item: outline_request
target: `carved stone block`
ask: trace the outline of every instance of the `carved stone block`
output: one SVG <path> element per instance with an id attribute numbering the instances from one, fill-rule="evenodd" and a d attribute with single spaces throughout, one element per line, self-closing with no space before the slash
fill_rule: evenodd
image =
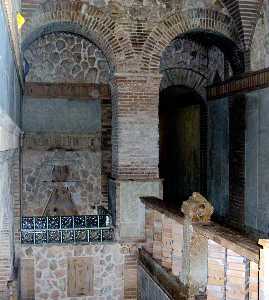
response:
<path id="1" fill-rule="evenodd" d="M 68 297 L 91 296 L 93 296 L 94 292 L 93 288 L 94 276 L 94 267 L 92 259 L 88 257 L 73 257 L 69 258 L 68 265 L 68 286 L 67 290 L 68 294 Z"/>
<path id="2" fill-rule="evenodd" d="M 186 218 L 190 220 L 192 222 L 201 222 L 205 223 L 209 222 L 214 210 L 213 206 L 199 193 L 195 192 L 189 198 L 187 201 L 184 201 L 181 207 L 181 210 L 185 217 Z"/>
<path id="3" fill-rule="evenodd" d="M 34 300 L 35 298 L 35 277 L 34 279 L 35 274 L 34 259 L 21 259 L 20 264 L 20 299 L 23 300 Z"/>

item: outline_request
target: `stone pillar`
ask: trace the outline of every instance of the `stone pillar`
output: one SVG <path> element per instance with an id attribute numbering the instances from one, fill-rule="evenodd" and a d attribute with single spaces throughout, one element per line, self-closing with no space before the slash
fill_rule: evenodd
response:
<path id="1" fill-rule="evenodd" d="M 162 266 L 169 270 L 172 270 L 172 257 L 173 253 L 172 242 L 172 223 L 173 223 L 172 219 L 169 218 L 165 216 L 163 216 L 163 223 L 162 246 L 162 263 L 161 261 Z"/>
<path id="2" fill-rule="evenodd" d="M 198 193 L 193 193 L 191 197 L 187 201 L 183 202 L 181 209 L 184 214 L 183 233 L 184 246 L 183 249 L 183 262 L 182 271 L 180 274 L 180 279 L 184 285 L 188 288 L 188 299 L 195 299 L 198 295 L 200 299 L 206 299 L 206 294 L 208 271 L 208 240 L 204 237 L 195 233 L 193 226 L 194 223 L 208 223 L 213 212 L 213 208 L 207 200 Z"/>
<path id="3" fill-rule="evenodd" d="M 178 223 L 177 221 L 173 220 L 172 223 L 172 241 L 173 239 L 172 248 L 172 272 L 175 276 L 179 276 L 179 275 L 182 271 L 182 264 L 183 256 L 182 258 L 183 240 L 183 225 Z"/>
<path id="4" fill-rule="evenodd" d="M 264 300 L 269 299 L 269 283 L 268 285 L 269 279 L 269 239 L 261 239 L 259 240 L 259 244 L 263 247 L 260 251 L 260 255 L 259 274 L 259 300 Z"/>
<path id="5" fill-rule="evenodd" d="M 113 203 L 112 207 L 116 206 L 115 213 L 115 218 L 120 240 L 125 239 L 139 240 L 144 239 L 145 210 L 144 206 L 140 201 L 140 197 L 145 196 L 149 196 L 162 197 L 162 185 L 159 179 L 159 172 L 158 168 L 159 160 L 159 130 L 158 126 L 159 122 L 158 113 L 160 75 L 129 73 L 115 74 L 112 83 L 112 179 L 110 181 L 110 199 Z"/>
<path id="6" fill-rule="evenodd" d="M 154 210 L 150 208 L 146 208 L 145 215 L 145 236 L 146 242 L 144 246 L 145 250 L 152 255 L 153 253 L 154 232 Z"/>
<path id="7" fill-rule="evenodd" d="M 163 220 L 164 216 L 158 211 L 154 211 L 154 219 L 153 246 L 153 253 L 152 255 L 154 259 L 160 262 L 161 265 L 162 260 L 163 242 L 162 244 L 163 230 Z"/>

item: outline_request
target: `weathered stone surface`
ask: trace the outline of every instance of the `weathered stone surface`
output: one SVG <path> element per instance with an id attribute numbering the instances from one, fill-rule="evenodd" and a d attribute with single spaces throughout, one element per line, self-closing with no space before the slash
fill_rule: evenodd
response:
<path id="1" fill-rule="evenodd" d="M 160 70 L 163 75 L 160 88 L 161 92 L 166 88 L 176 85 L 183 85 L 194 89 L 204 98 L 206 98 L 206 87 L 214 82 L 215 76 L 219 76 L 219 80 L 223 80 L 225 76 L 224 73 L 224 54 L 220 49 L 214 46 L 205 46 L 189 39 L 177 38 L 170 43 L 163 52 L 160 62 Z"/>
<path id="2" fill-rule="evenodd" d="M 110 200 L 116 204 L 116 221 L 119 226 L 119 233 L 121 239 L 144 239 L 145 233 L 145 210 L 144 206 L 140 201 L 140 196 L 145 195 L 157 195 L 162 196 L 162 186 L 161 181 L 157 180 L 151 181 L 118 181 L 116 179 L 114 188 L 117 188 L 114 191 L 110 190 L 113 194 L 109 197 L 117 197 Z"/>
<path id="3" fill-rule="evenodd" d="M 187 201 L 184 201 L 181 207 L 181 210 L 184 215 L 184 218 L 188 219 L 191 222 L 202 222 L 206 223 L 209 222 L 214 210 L 213 207 L 201 194 L 194 192 L 189 198 Z"/>
<path id="4" fill-rule="evenodd" d="M 101 124 L 101 105 L 97 97 L 95 101 L 73 100 L 68 99 L 50 98 L 44 99 L 28 97 L 24 97 L 23 114 L 23 122 L 22 126 L 25 133 L 45 133 L 86 134 L 95 134 L 100 130 Z"/>
<path id="5" fill-rule="evenodd" d="M 67 294 L 69 297 L 88 296 L 93 296 L 94 292 L 93 288 L 94 280 L 94 265 L 92 259 L 84 257 L 78 257 L 74 258 L 69 258 L 68 263 L 68 270 L 67 275 L 68 273 L 67 285 L 68 289 Z"/>
<path id="6" fill-rule="evenodd" d="M 35 295 L 34 299 L 39 300 L 43 299 L 50 300 L 68 300 L 72 298 L 80 300 L 90 299 L 107 300 L 105 299 L 120 300 L 124 299 L 124 293 L 132 292 L 133 299 L 136 299 L 136 277 L 130 275 L 128 271 L 127 274 L 124 270 L 134 270 L 136 276 L 136 244 L 112 243 L 114 244 L 78 245 L 52 245 L 34 246 L 30 248 L 33 250 L 29 252 L 29 247 L 23 246 L 20 252 L 21 259 L 34 262 L 35 273 L 31 273 L 35 276 L 35 287 L 34 291 Z"/>
<path id="7" fill-rule="evenodd" d="M 35 299 L 35 270 L 34 259 L 30 258 L 25 258 L 20 260 L 20 282 L 21 292 L 20 296 L 21 300 L 24 300 Z"/>
<path id="8" fill-rule="evenodd" d="M 24 57 L 29 68 L 26 78 L 27 81 L 40 82 L 62 82 L 75 81 L 93 83 L 103 83 L 107 82 L 106 78 L 99 73 L 104 69 L 109 73 L 109 68 L 105 57 L 92 42 L 81 37 L 66 33 L 53 33 L 44 36 L 32 43 L 25 53 Z M 88 66 L 94 67 L 89 69 Z"/>
<path id="9" fill-rule="evenodd" d="M 22 201 L 23 205 L 22 214 L 26 216 L 43 215 L 53 192 L 59 184 L 53 180 L 52 173 L 54 166 L 68 166 L 69 172 L 67 179 L 61 184 L 61 188 L 68 189 L 71 199 L 78 214 L 87 214 L 96 213 L 98 205 L 101 205 L 101 156 L 100 149 L 98 152 L 82 151 L 72 151 L 56 150 L 52 151 L 30 150 L 26 150 L 23 154 L 23 196 Z M 92 184 L 89 190 L 89 184 Z"/>

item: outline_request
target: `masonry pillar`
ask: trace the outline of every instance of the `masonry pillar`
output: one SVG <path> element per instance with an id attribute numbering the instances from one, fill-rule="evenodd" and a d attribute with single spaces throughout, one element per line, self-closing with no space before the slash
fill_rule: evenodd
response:
<path id="1" fill-rule="evenodd" d="M 110 206 L 113 212 L 113 216 L 114 222 L 117 226 L 120 239 L 144 239 L 144 217 L 145 219 L 144 205 L 140 202 L 139 197 L 144 196 L 149 196 L 162 197 L 162 189 L 160 180 L 158 167 L 159 161 L 159 130 L 158 126 L 159 122 L 158 111 L 159 97 L 160 75 L 124 73 L 122 74 L 115 74 L 112 84 L 112 175 L 109 185 L 109 196 Z"/>
<path id="2" fill-rule="evenodd" d="M 208 276 L 208 242 L 207 238 L 196 233 L 194 229 L 194 224 L 198 222 L 201 223 L 208 223 L 213 212 L 213 208 L 205 198 L 198 193 L 193 193 L 191 197 L 187 201 L 183 202 L 181 209 L 184 215 L 183 230 L 183 245 L 182 255 L 183 259 L 182 270 L 180 277 L 181 282 L 185 285 L 188 290 L 188 299 L 207 299 L 206 292 Z"/>

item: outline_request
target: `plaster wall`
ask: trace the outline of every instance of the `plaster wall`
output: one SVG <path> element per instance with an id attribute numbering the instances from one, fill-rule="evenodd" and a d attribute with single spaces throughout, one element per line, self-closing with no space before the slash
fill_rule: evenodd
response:
<path id="1" fill-rule="evenodd" d="M 245 169 L 246 179 L 245 202 L 245 224 L 248 230 L 268 236 L 269 228 L 269 215 L 268 192 L 269 168 L 268 170 L 269 156 L 269 138 L 269 123 L 268 119 L 269 103 L 269 88 L 264 89 L 251 92 L 246 95 L 246 162 Z"/>
<path id="2" fill-rule="evenodd" d="M 101 106 L 100 101 L 96 100 L 87 101 L 75 99 L 62 99 L 52 98 L 48 99 L 44 98 L 40 99 L 28 97 L 24 97 L 23 114 L 23 129 L 25 133 L 57 133 L 90 134 L 97 134 L 101 129 Z"/>
<path id="3" fill-rule="evenodd" d="M 113 209 L 112 213 L 113 221 L 117 228 L 120 239 L 125 240 L 131 239 L 134 240 L 143 240 L 145 237 L 145 205 L 141 202 L 140 197 L 147 196 L 151 196 L 155 197 L 162 198 L 163 194 L 162 189 L 162 184 L 161 180 L 153 180 L 143 181 L 135 180 L 131 181 L 125 180 L 116 180 L 110 179 L 109 184 L 109 197 L 110 205 Z"/>
<path id="4" fill-rule="evenodd" d="M 214 214 L 218 219 L 223 220 L 227 217 L 229 209 L 229 103 L 227 98 L 214 101 L 208 103 L 208 156 L 207 173 L 208 177 L 207 182 L 207 191 L 208 199 L 212 204 L 214 208 Z"/>

